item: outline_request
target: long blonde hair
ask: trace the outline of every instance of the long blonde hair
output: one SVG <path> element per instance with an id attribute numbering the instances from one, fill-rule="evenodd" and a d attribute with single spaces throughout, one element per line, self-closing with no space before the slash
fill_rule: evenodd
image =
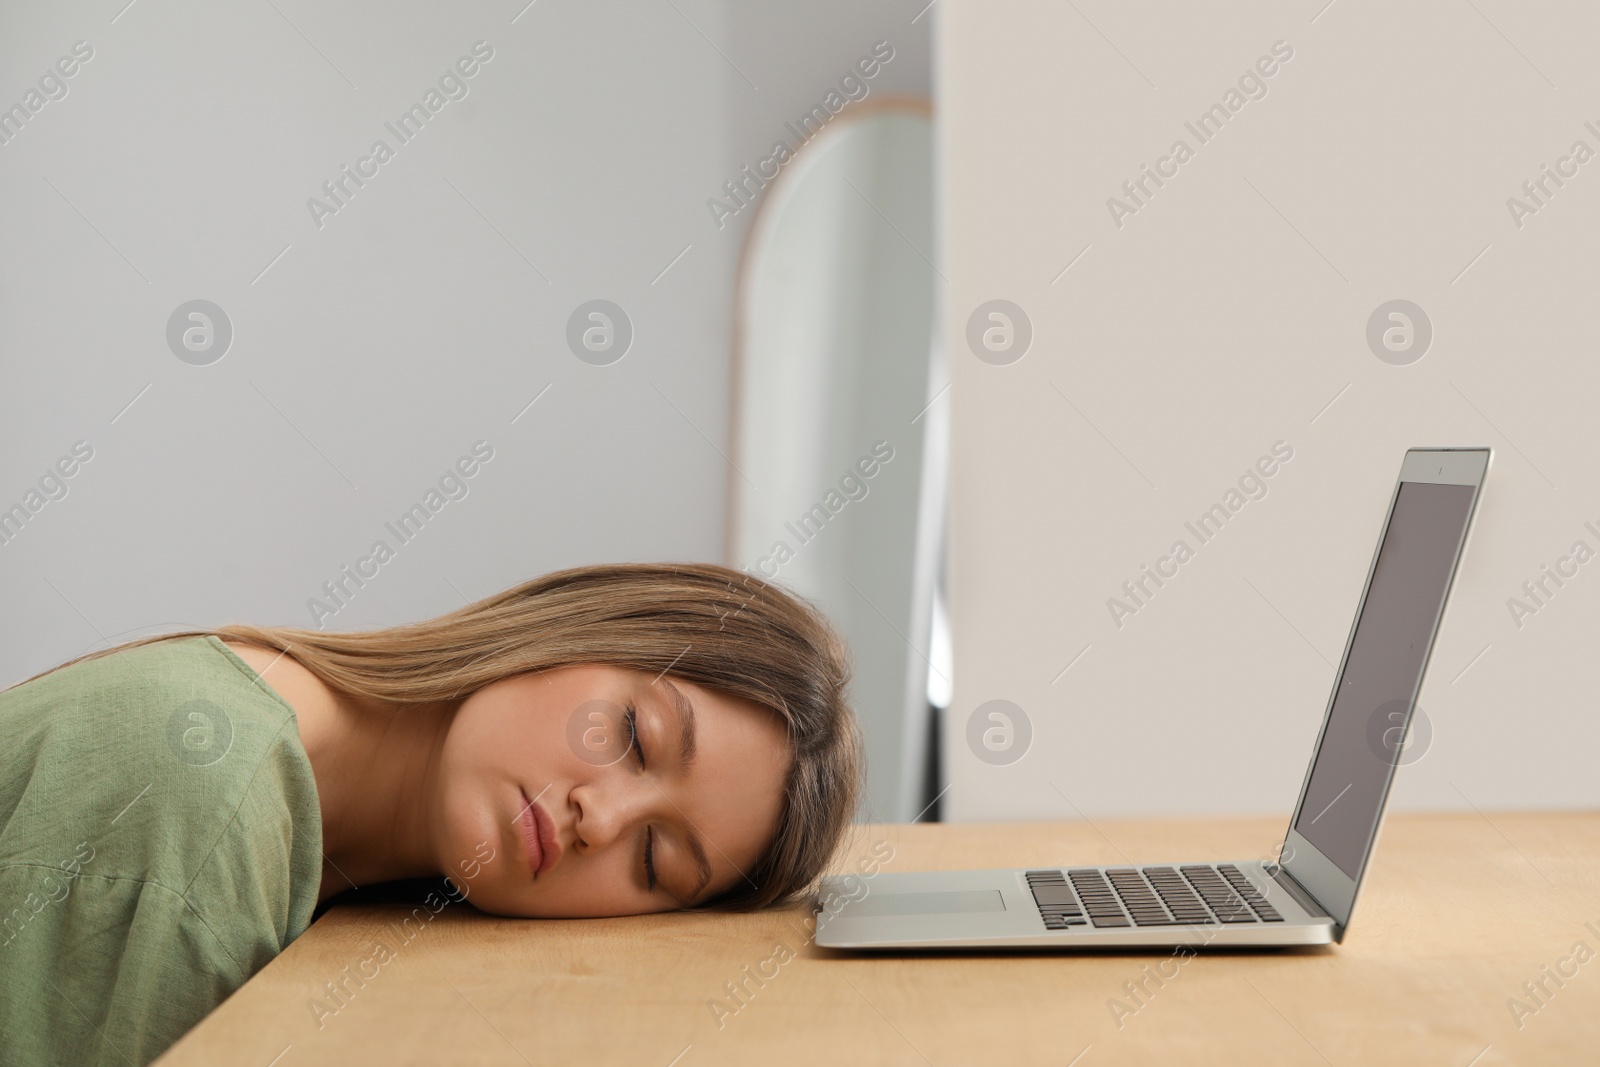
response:
<path id="1" fill-rule="evenodd" d="M 769 709 L 786 724 L 792 755 L 777 832 L 761 858 L 737 885 L 700 907 L 739 910 L 791 904 L 812 887 L 845 837 L 861 795 L 863 770 L 860 729 L 845 694 L 851 667 L 846 647 L 820 611 L 807 601 L 759 578 L 709 563 L 596 565 L 550 573 L 431 620 L 372 631 L 336 632 L 240 624 L 147 637 L 79 657 L 54 669 L 154 642 L 208 634 L 285 651 L 340 693 L 400 704 L 456 701 L 487 685 L 524 672 L 591 663 L 674 676 Z"/>

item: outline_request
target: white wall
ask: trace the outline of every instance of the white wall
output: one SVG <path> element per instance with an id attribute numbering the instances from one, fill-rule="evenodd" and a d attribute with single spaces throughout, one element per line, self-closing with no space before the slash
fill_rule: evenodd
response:
<path id="1" fill-rule="evenodd" d="M 947 731 L 953 783 L 947 812 L 958 820 L 1289 811 L 1298 790 L 1405 447 L 1491 444 L 1497 453 L 1420 703 L 1434 727 L 1430 749 L 1398 774 L 1396 808 L 1483 809 L 1595 806 L 1600 725 L 1595 709 L 1600 563 L 1589 562 L 1534 615 L 1515 622 L 1506 602 L 1580 540 L 1600 551 L 1594 407 L 1600 376 L 1593 325 L 1600 160 L 1587 163 L 1519 228 L 1506 201 L 1581 141 L 1600 152 L 1600 78 L 1587 52 L 1600 27 L 1592 6 L 1333 3 L 987 4 L 942 3 L 939 53 L 945 234 L 953 365 L 955 699 Z M 1133 617 L 1115 626 L 1106 601 L 1187 533 L 1183 528 L 1278 440 L 1293 446 L 1293 459 Z M 999 297 L 1023 307 L 1035 330 L 1031 350 L 1010 366 L 983 363 L 961 342 L 975 307 Z M 1011 765 L 981 763 L 966 742 L 967 717 L 989 699 L 1013 700 L 1033 723 L 1032 749 Z M 1380 362 L 1364 338 L 1369 315 L 1396 297 L 1420 304 L 1434 325 L 1431 348 L 1409 366 Z M 1294 53 L 1207 144 L 1185 128 L 1280 40 Z M 1195 155 L 1118 226 L 1106 202 L 1182 138 Z"/>
<path id="2" fill-rule="evenodd" d="M 0 16 L 0 107 L 17 102 L 80 39 L 94 54 L 0 151 L 0 509 L 24 502 L 45 471 L 82 439 L 94 455 L 0 550 L 0 596 L 10 621 L 0 660 L 5 685 L 90 648 L 157 629 L 237 621 L 313 626 L 308 600 L 384 538 L 397 553 L 325 625 L 365 629 L 431 616 L 556 567 L 614 559 L 723 558 L 730 334 L 735 273 L 750 210 L 718 227 L 706 203 L 744 163 L 756 161 L 879 38 L 897 48 L 873 92 L 929 91 L 928 20 L 910 3 L 782 5 L 709 1 L 315 5 L 298 0 L 228 5 L 115 1 L 90 5 L 9 5 Z M 581 363 L 564 341 L 568 315 L 594 297 L 620 304 L 636 331 L 630 352 L 610 367 Z M 220 362 L 192 367 L 168 350 L 165 324 L 178 305 L 200 297 L 220 305 L 234 326 L 233 344 Z M 494 455 L 406 546 L 384 530 L 481 439 Z M 385 129 L 481 39 L 494 55 L 405 146 Z M 305 202 L 382 137 L 396 154 L 319 229 Z"/>

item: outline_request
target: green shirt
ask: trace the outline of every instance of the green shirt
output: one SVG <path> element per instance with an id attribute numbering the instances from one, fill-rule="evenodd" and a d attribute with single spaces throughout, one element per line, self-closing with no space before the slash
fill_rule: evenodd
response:
<path id="1" fill-rule="evenodd" d="M 158 1056 L 308 927 L 316 907 L 321 875 L 322 827 L 315 782 L 292 709 L 216 636 L 164 641 L 80 663 L 0 693 L 0 1059 L 6 1063 L 141 1066 Z"/>

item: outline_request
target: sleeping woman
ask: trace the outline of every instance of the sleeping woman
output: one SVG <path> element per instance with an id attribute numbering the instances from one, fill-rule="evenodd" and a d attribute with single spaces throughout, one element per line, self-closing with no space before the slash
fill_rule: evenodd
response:
<path id="1" fill-rule="evenodd" d="M 526 918 L 630 915 L 676 909 L 751 909 L 793 903 L 814 886 L 852 821 L 861 788 L 860 732 L 845 695 L 850 663 L 840 640 L 815 607 L 758 578 L 708 564 L 597 565 L 552 573 L 432 620 L 378 631 L 343 633 L 244 625 L 150 637 L 81 657 L 0 693 L 0 1044 L 9 1063 L 146 1065 L 308 928 L 319 905 L 345 890 L 410 879 L 447 877 L 458 894 L 488 913 Z"/>

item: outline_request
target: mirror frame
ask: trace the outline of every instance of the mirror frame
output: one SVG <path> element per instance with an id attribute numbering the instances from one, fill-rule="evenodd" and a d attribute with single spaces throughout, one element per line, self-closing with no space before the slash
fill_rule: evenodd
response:
<path id="1" fill-rule="evenodd" d="M 775 225 L 772 204 L 787 193 L 831 141 L 857 122 L 886 113 L 919 116 L 934 121 L 935 109 L 931 98 L 909 94 L 886 94 L 846 108 L 809 141 L 794 151 L 794 158 L 769 180 L 745 233 L 736 264 L 729 381 L 728 468 L 725 473 L 726 493 L 723 558 L 726 566 L 742 570 L 740 561 L 734 558 L 737 544 L 738 518 L 743 501 L 742 479 L 737 468 L 745 416 L 742 393 L 747 355 L 747 309 L 749 304 L 753 261 Z"/>

